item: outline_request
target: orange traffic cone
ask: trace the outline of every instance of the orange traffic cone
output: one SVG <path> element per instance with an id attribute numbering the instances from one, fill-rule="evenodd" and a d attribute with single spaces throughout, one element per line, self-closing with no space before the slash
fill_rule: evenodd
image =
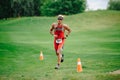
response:
<path id="1" fill-rule="evenodd" d="M 78 58 L 77 63 L 77 72 L 82 72 L 82 67 L 81 63 L 80 58 Z"/>
<path id="2" fill-rule="evenodd" d="M 40 60 L 43 60 L 44 59 L 42 51 L 40 53 Z"/>

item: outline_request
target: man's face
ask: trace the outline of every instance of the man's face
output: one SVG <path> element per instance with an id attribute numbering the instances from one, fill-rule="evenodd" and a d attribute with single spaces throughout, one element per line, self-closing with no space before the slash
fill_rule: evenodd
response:
<path id="1" fill-rule="evenodd" d="M 62 20 L 58 20 L 58 23 L 62 23 Z"/>

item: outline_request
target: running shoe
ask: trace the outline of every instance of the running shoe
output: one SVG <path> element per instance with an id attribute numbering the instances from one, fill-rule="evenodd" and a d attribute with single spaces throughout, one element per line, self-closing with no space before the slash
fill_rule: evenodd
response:
<path id="1" fill-rule="evenodd" d="M 60 67 L 60 65 L 58 63 L 55 68 L 55 69 L 59 69 Z"/>

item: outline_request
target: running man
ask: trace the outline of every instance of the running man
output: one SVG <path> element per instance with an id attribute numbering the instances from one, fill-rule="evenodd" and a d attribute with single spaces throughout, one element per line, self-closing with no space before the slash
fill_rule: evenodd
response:
<path id="1" fill-rule="evenodd" d="M 60 63 L 64 61 L 63 57 L 65 56 L 62 54 L 62 50 L 64 45 L 64 40 L 65 42 L 66 37 L 69 37 L 67 36 L 71 33 L 71 29 L 70 29 L 68 25 L 67 27 L 67 25 L 62 23 L 64 17 L 62 15 L 58 15 L 58 19 L 57 17 L 58 20 L 57 23 L 53 23 L 50 29 L 50 34 L 54 36 L 54 47 L 57 57 L 57 64 L 55 68 L 55 69 L 59 69 L 60 65 Z M 65 36 L 65 31 L 67 31 L 66 34 Z"/>

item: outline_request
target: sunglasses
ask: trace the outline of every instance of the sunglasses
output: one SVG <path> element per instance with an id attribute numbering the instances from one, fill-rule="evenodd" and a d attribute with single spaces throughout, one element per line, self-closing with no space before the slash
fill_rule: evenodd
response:
<path id="1" fill-rule="evenodd" d="M 64 20 L 62 19 L 57 19 L 60 20 Z"/>
<path id="2" fill-rule="evenodd" d="M 58 20 L 63 20 L 63 18 L 58 18 Z"/>

